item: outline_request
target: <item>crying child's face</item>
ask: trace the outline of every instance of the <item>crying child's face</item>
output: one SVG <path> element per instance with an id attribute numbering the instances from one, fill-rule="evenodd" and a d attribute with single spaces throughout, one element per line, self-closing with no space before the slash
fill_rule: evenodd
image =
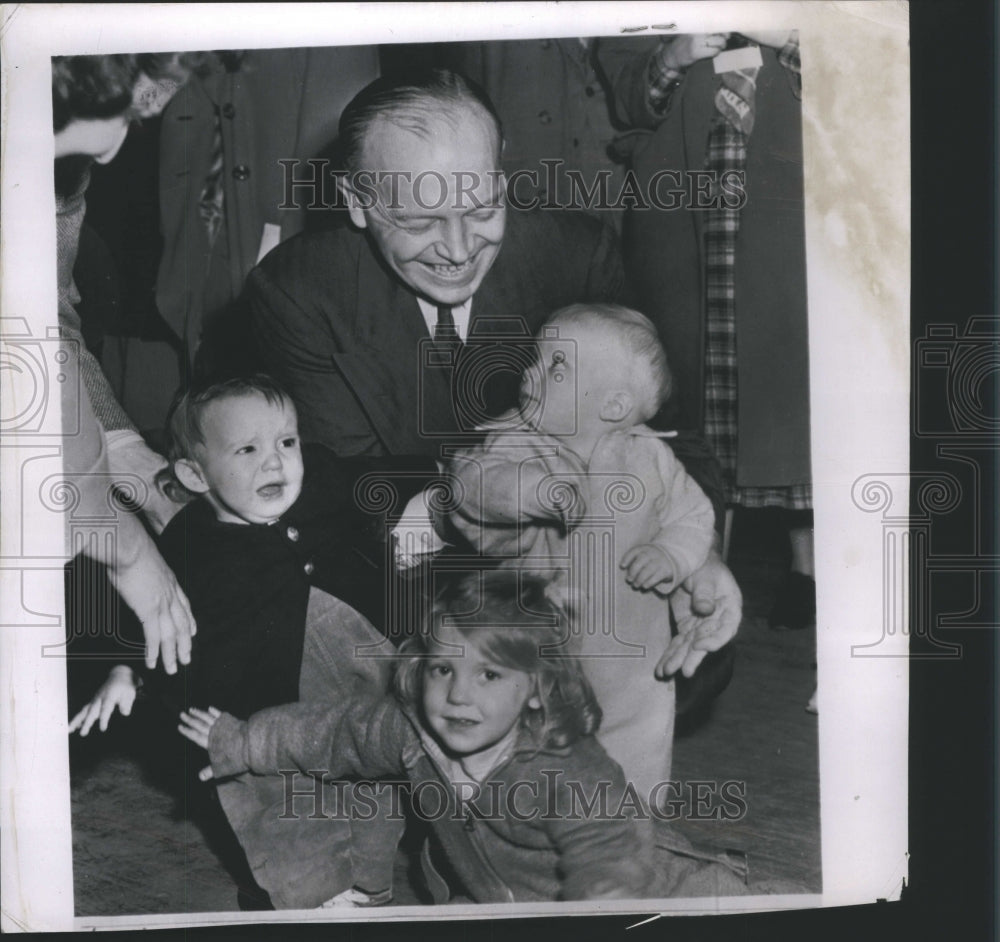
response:
<path id="1" fill-rule="evenodd" d="M 300 496 L 304 471 L 295 410 L 290 402 L 271 403 L 261 393 L 233 396 L 209 403 L 201 420 L 205 443 L 197 448 L 197 467 L 207 488 L 205 495 L 214 508 L 219 519 L 225 522 L 247 524 L 269 524 L 280 518 Z"/>

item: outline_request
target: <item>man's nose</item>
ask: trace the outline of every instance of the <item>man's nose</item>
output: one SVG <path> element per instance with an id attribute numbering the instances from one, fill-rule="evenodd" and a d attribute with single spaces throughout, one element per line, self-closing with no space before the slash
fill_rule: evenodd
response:
<path id="1" fill-rule="evenodd" d="M 439 250 L 450 263 L 461 264 L 469 258 L 470 254 L 471 234 L 464 218 L 448 218 L 444 225 Z"/>
<path id="2" fill-rule="evenodd" d="M 265 457 L 262 467 L 266 470 L 271 470 L 280 469 L 282 466 L 282 459 L 280 454 L 277 449 L 272 449 Z"/>

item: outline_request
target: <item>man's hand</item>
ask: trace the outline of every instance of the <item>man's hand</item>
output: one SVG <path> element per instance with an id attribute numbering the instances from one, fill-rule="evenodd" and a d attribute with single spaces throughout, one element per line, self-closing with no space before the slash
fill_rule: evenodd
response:
<path id="1" fill-rule="evenodd" d="M 111 669 L 107 679 L 97 691 L 91 701 L 78 712 L 71 721 L 68 732 L 73 733 L 79 729 L 81 738 L 87 736 L 95 721 L 99 721 L 100 732 L 106 732 L 110 718 L 117 707 L 122 716 L 129 716 L 136 697 L 137 686 L 135 676 L 129 666 L 119 665 Z"/>
<path id="2" fill-rule="evenodd" d="M 155 667 L 161 654 L 164 668 L 168 674 L 176 673 L 178 661 L 185 665 L 190 662 L 192 637 L 196 634 L 196 625 L 187 599 L 179 586 L 173 573 L 164 561 L 140 522 L 131 514 L 121 514 L 119 522 L 115 559 L 109 567 L 109 576 L 116 589 L 142 623 L 146 644 L 146 666 L 151 669 Z"/>
<path id="3" fill-rule="evenodd" d="M 779 50 L 783 48 L 795 35 L 795 31 L 791 30 L 773 30 L 769 31 L 763 30 L 761 31 L 740 31 L 740 35 L 751 41 L 759 45 L 766 46 Z"/>
<path id="4" fill-rule="evenodd" d="M 439 553 L 446 546 L 434 529 L 426 497 L 426 492 L 421 492 L 410 499 L 399 521 L 391 532 L 395 564 L 398 571 L 403 571 L 418 566 L 425 560 Z"/>
<path id="5" fill-rule="evenodd" d="M 668 678 L 679 670 L 687 677 L 691 677 L 707 653 L 719 649 L 736 635 L 742 616 L 742 594 L 732 574 L 714 550 L 703 566 L 689 577 L 670 597 L 670 605 L 677 623 L 678 633 L 671 641 L 656 668 L 655 675 L 662 680 Z"/>
<path id="6" fill-rule="evenodd" d="M 672 582 L 674 578 L 674 569 L 671 559 L 664 550 L 653 544 L 641 544 L 633 547 L 624 554 L 619 568 L 626 570 L 626 581 L 636 590 L 648 590 L 666 583 Z"/>
<path id="7" fill-rule="evenodd" d="M 664 37 L 661 45 L 657 51 L 658 64 L 662 72 L 682 72 L 701 59 L 713 58 L 723 50 L 729 35 L 721 32 L 712 34 L 686 34 L 673 37 Z"/>
<path id="8" fill-rule="evenodd" d="M 197 745 L 207 750 L 211 729 L 222 714 L 217 708 L 210 706 L 206 712 L 195 707 L 180 714 L 181 721 L 178 727 L 179 732 Z M 199 771 L 199 780 L 205 782 L 209 781 L 215 776 L 210 764 Z"/>

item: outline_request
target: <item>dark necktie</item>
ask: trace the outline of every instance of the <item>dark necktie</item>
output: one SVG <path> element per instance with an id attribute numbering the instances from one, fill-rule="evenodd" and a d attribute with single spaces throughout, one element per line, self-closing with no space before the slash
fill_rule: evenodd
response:
<path id="1" fill-rule="evenodd" d="M 198 210 L 206 232 L 210 249 L 214 245 L 224 218 L 224 188 L 223 184 L 224 154 L 220 112 L 218 106 L 215 109 L 212 148 L 210 164 L 199 199 Z"/>
<path id="2" fill-rule="evenodd" d="M 462 344 L 455 322 L 451 305 L 438 305 L 437 310 L 437 319 L 434 338 L 436 343 L 444 347 L 453 348 Z"/>

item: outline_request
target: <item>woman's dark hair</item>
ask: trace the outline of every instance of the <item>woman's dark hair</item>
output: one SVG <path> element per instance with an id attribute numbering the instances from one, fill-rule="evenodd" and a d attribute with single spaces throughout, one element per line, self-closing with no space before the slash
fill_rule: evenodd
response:
<path id="1" fill-rule="evenodd" d="M 393 680 L 397 699 L 414 709 L 420 705 L 424 668 L 437 626 L 448 625 L 476 644 L 483 655 L 498 664 L 533 676 L 541 709 L 526 708 L 521 721 L 538 747 L 561 748 L 597 731 L 602 717 L 600 707 L 578 659 L 568 652 L 572 614 L 550 596 L 550 582 L 540 575 L 524 571 L 502 569 L 464 573 L 447 582 L 435 597 L 430 622 L 417 637 L 406 640 L 399 650 L 402 657 Z"/>
<path id="2" fill-rule="evenodd" d="M 58 133 L 75 119 L 106 119 L 125 113 L 131 108 L 134 86 L 142 74 L 155 81 L 168 76 L 181 80 L 192 72 L 201 72 L 207 69 L 215 56 L 211 53 L 163 53 L 159 54 L 136 54 L 52 57 L 53 128 Z"/>
<path id="3" fill-rule="evenodd" d="M 360 161 L 366 136 L 372 124 L 378 119 L 385 120 L 418 133 L 426 133 L 428 121 L 434 118 L 449 119 L 456 106 L 471 106 L 481 109 L 496 132 L 496 146 L 498 161 L 502 143 L 502 129 L 500 119 L 486 92 L 475 82 L 459 73 L 444 68 L 432 68 L 403 74 L 391 74 L 375 80 L 359 92 L 345 108 L 340 119 L 338 143 L 343 167 L 350 172 L 361 170 Z"/>

